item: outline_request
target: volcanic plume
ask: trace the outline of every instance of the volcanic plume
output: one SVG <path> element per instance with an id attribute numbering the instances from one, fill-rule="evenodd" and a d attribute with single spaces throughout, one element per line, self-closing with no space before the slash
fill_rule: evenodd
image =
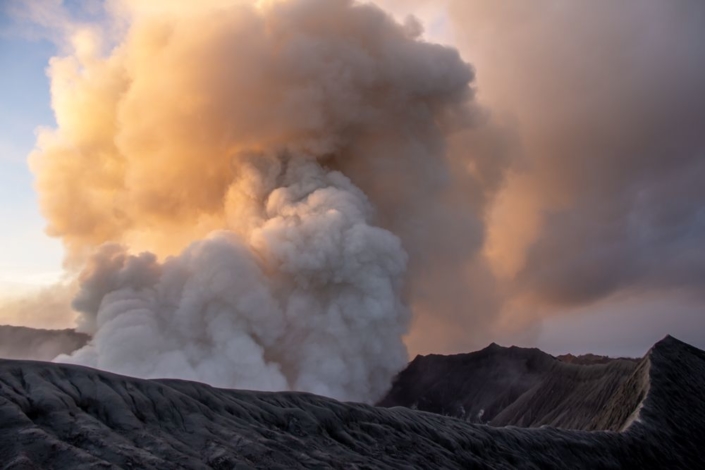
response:
<path id="1" fill-rule="evenodd" d="M 399 23 L 373 5 L 343 0 L 293 0 L 251 3 L 218 2 L 196 10 L 167 6 L 145 11 L 127 3 L 111 4 L 110 35 L 90 26 L 69 28 L 70 52 L 51 61 L 50 74 L 57 129 L 42 131 L 31 160 L 49 233 L 64 240 L 69 268 L 81 268 L 80 291 L 72 305 L 81 313 L 80 330 L 94 337 L 87 347 L 59 359 L 135 376 L 188 378 L 221 386 L 270 390 L 302 390 L 346 400 L 376 401 L 408 359 L 402 338 L 410 323 L 410 298 L 404 285 L 428 276 L 438 259 L 443 259 L 448 276 L 426 283 L 426 299 L 434 297 L 432 285 L 462 286 L 465 260 L 480 249 L 482 234 L 476 210 L 454 211 L 454 205 L 482 199 L 460 197 L 462 191 L 484 191 L 471 179 L 494 171 L 450 155 L 446 143 L 453 133 L 482 125 L 484 117 L 473 98 L 473 70 L 455 50 L 426 42 L 416 19 Z"/>

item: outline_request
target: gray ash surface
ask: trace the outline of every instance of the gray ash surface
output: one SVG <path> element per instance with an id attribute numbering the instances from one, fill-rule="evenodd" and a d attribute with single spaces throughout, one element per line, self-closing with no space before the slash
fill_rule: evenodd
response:
<path id="1" fill-rule="evenodd" d="M 557 422 L 578 423 L 582 429 L 563 429 L 549 425 L 537 428 L 495 427 L 402 407 L 387 408 L 340 402 L 304 393 L 271 393 L 216 389 L 203 384 L 176 380 L 144 380 L 129 378 L 82 367 L 26 361 L 0 360 L 0 461 L 5 469 L 139 468 L 144 469 L 348 468 L 369 469 L 400 468 L 556 469 L 635 468 L 703 469 L 701 450 L 705 444 L 705 352 L 669 337 L 657 343 L 639 363 L 595 366 L 586 374 L 587 403 L 597 399 L 601 405 L 581 404 L 575 411 L 577 418 L 553 417 Z M 548 418 L 552 401 L 571 394 L 562 391 L 561 379 L 544 379 L 541 395 L 522 402 L 527 409 Z M 529 354 L 527 370 L 542 377 L 545 366 L 553 359 L 536 350 Z M 515 411 L 511 419 L 535 424 L 525 412 Z M 479 353 L 502 356 L 506 353 L 494 347 Z M 551 369 L 572 378 L 569 372 Z"/>

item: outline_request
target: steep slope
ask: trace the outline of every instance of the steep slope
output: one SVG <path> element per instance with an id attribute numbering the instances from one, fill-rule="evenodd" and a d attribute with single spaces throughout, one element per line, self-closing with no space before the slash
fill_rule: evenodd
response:
<path id="1" fill-rule="evenodd" d="M 66 354 L 74 351 L 85 345 L 89 339 L 88 335 L 83 334 L 71 329 L 59 330 L 50 330 L 4 325 L 0 325 L 0 358 L 38 360 L 50 361 L 60 354 Z"/>
<path id="2" fill-rule="evenodd" d="M 567 363 L 537 349 L 505 348 L 494 344 L 474 353 L 446 356 L 433 355 L 416 357 L 396 378 L 392 388 L 385 398 L 380 401 L 379 406 L 404 406 L 455 417 L 471 422 L 487 423 L 496 426 L 515 425 L 525 427 L 548 425 L 573 429 L 588 429 L 598 411 L 604 407 L 621 385 L 636 370 L 637 362 L 629 359 L 606 361 L 578 360 Z"/>
<path id="3" fill-rule="evenodd" d="M 623 432 L 563 430 L 549 427 L 531 429 L 491 427 L 400 407 L 389 409 L 340 402 L 304 393 L 264 393 L 216 389 L 202 384 L 172 380 L 138 380 L 81 367 L 24 361 L 0 361 L 0 460 L 6 469 L 142 468 L 146 469 L 197 468 L 473 468 L 486 469 L 701 468 L 700 448 L 705 434 L 705 412 L 702 392 L 705 388 L 705 353 L 668 337 L 656 345 L 622 385 L 605 411 L 604 421 L 623 426 L 636 409 L 638 417 Z M 643 390 L 639 388 L 645 379 L 649 387 L 642 401 L 635 400 Z"/>

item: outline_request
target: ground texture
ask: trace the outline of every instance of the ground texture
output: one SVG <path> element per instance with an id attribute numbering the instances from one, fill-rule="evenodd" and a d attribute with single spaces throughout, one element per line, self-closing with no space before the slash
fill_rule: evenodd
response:
<path id="1" fill-rule="evenodd" d="M 171 380 L 143 380 L 128 378 L 77 366 L 10 360 L 0 361 L 0 469 L 23 469 L 138 468 L 143 469 L 350 468 L 579 469 L 655 468 L 704 469 L 701 449 L 705 448 L 705 353 L 669 337 L 656 344 L 640 362 L 632 364 L 620 379 L 590 380 L 588 400 L 599 399 L 600 406 L 578 406 L 580 429 L 501 427 L 495 427 L 402 407 L 387 408 L 345 403 L 303 393 L 264 393 L 216 389 L 199 383 Z M 548 398 L 539 400 L 544 407 L 550 403 L 550 389 L 543 389 Z M 605 383 L 604 397 L 600 394 L 597 383 Z M 589 421 L 582 415 L 592 411 Z M 524 406 L 536 406 L 530 400 Z"/>
<path id="2" fill-rule="evenodd" d="M 503 426 L 536 427 L 546 425 L 569 429 L 597 430 L 596 419 L 621 387 L 639 366 L 639 361 L 631 359 L 612 359 L 591 355 L 554 357 L 539 350 L 514 347 L 506 348 L 493 344 L 483 350 L 471 353 L 446 356 L 440 355 L 417 356 L 395 379 L 392 388 L 379 405 L 385 407 L 402 406 L 458 418 L 469 422 Z"/>

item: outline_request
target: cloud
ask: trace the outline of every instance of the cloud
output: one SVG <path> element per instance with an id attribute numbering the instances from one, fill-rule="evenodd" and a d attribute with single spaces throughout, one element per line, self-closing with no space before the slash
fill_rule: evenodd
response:
<path id="1" fill-rule="evenodd" d="M 102 29 L 89 24 L 70 32 L 67 53 L 52 60 L 50 70 L 58 129 L 41 132 L 32 162 L 50 234 L 64 240 L 69 268 L 83 268 L 102 243 L 125 247 L 111 255 L 122 261 L 85 271 L 83 296 L 98 295 L 91 307 L 82 307 L 84 322 L 95 332 L 118 311 L 128 316 L 137 307 L 152 329 L 180 305 L 192 305 L 193 318 L 202 318 L 208 303 L 182 304 L 192 284 L 207 288 L 197 275 L 212 250 L 261 281 L 269 301 L 285 313 L 296 289 L 307 291 L 312 313 L 338 304 L 341 267 L 347 283 L 358 285 L 362 271 L 353 276 L 347 267 L 371 269 L 377 281 L 364 288 L 354 306 L 365 313 L 380 284 L 390 284 L 384 318 L 400 320 L 379 335 L 400 352 L 399 337 L 412 321 L 407 343 L 414 352 L 470 350 L 500 335 L 520 335 L 525 342 L 538 339 L 542 317 L 576 311 L 620 294 L 677 290 L 700 296 L 705 263 L 699 249 L 704 233 L 703 151 L 705 59 L 701 48 L 705 10 L 696 2 L 629 1 L 609 4 L 573 3 L 449 1 L 439 6 L 415 1 L 422 16 L 447 18 L 449 29 L 433 35 L 455 39 L 460 51 L 428 42 L 415 20 L 396 22 L 374 5 L 339 1 L 300 0 L 285 2 L 215 2 L 195 11 L 160 2 L 145 10 L 139 2 L 109 2 L 110 24 Z M 285 365 L 267 341 L 290 341 L 274 334 L 275 340 L 255 339 L 263 351 L 251 355 L 270 369 L 272 383 L 301 389 L 297 368 L 327 354 L 319 352 Z M 355 397 L 374 397 L 402 359 L 391 361 L 378 381 L 374 361 L 340 339 L 350 335 L 360 339 L 368 333 L 336 330 L 339 358 L 359 357 L 371 389 L 355 392 Z M 379 263 L 358 265 L 360 253 L 338 256 L 356 223 L 371 230 L 361 246 L 380 256 Z M 304 388 L 342 396 L 349 383 L 321 374 Z M 97 342 L 80 359 L 119 369 L 117 352 L 102 353 Z M 126 277 L 132 262 L 148 288 L 136 288 Z M 349 222 L 333 223 L 318 212 L 322 206 Z M 191 372 L 202 379 L 220 369 L 196 368 Z M 105 352 L 122 340 L 104 333 Z M 157 354 L 185 349 L 159 343 Z M 313 195 L 327 194 L 320 206 L 312 205 Z M 237 326 L 253 339 L 254 326 Z M 412 7 L 392 2 L 395 13 Z M 170 272 L 188 272 L 176 283 Z M 177 327 L 163 334 L 184 335 Z M 224 291 L 219 302 L 233 303 Z M 409 307 L 413 320 L 400 312 Z"/>
<path id="2" fill-rule="evenodd" d="M 36 328 L 66 328 L 74 324 L 77 314 L 70 308 L 71 300 L 76 292 L 76 286 L 70 283 L 59 282 L 46 286 L 34 286 L 21 289 L 17 286 L 13 286 L 12 292 L 1 292 L 0 297 L 0 322 L 15 325 L 21 325 Z"/>
<path id="3" fill-rule="evenodd" d="M 459 325 L 471 325 L 474 318 L 489 310 L 492 321 L 478 327 L 487 338 L 525 331 L 525 341 L 536 341 L 542 318 L 554 314 L 578 314 L 590 305 L 603 305 L 621 294 L 649 296 L 675 291 L 701 299 L 705 259 L 702 255 L 704 194 L 702 185 L 705 143 L 701 130 L 705 121 L 705 53 L 702 49 L 705 13 L 701 2 L 689 1 L 674 3 L 630 1 L 614 3 L 574 2 L 568 4 L 549 1 L 488 3 L 480 1 L 415 2 L 402 4 L 389 0 L 391 8 L 421 11 L 447 8 L 450 33 L 463 56 L 476 67 L 478 100 L 517 133 L 511 169 L 486 215 L 483 254 L 477 263 L 487 262 L 495 279 L 495 309 L 486 303 L 487 295 L 458 307 Z M 451 334 L 441 333 L 424 350 L 438 349 Z M 477 340 L 467 339 L 464 349 L 481 346 Z"/>
<path id="4" fill-rule="evenodd" d="M 130 3 L 110 4 L 117 23 L 124 24 L 123 34 L 111 50 L 94 27 L 72 32 L 71 52 L 51 60 L 52 101 L 58 127 L 41 132 L 31 161 L 49 233 L 65 242 L 68 268 L 81 270 L 81 289 L 73 305 L 82 314 L 80 328 L 94 336 L 93 343 L 65 360 L 144 377 L 167 376 L 197 379 L 222 386 L 305 390 L 338 398 L 375 401 L 407 360 L 403 336 L 409 330 L 410 308 L 447 329 L 458 319 L 457 306 L 492 294 L 488 267 L 475 263 L 484 242 L 483 216 L 512 158 L 504 133 L 474 101 L 474 70 L 454 49 L 423 41 L 413 19 L 399 24 L 377 7 L 343 0 L 299 0 L 282 2 L 208 4 L 195 12 L 165 5 L 146 11 Z"/>
<path id="5" fill-rule="evenodd" d="M 473 61 L 478 68 L 480 97 L 498 112 L 511 113 L 517 120 L 526 164 L 516 169 L 492 214 L 488 246 L 494 254 L 495 267 L 514 280 L 515 295 L 525 295 L 545 305 L 567 306 L 588 304 L 626 289 L 658 290 L 678 286 L 701 292 L 705 261 L 698 247 L 705 234 L 703 220 L 705 153 L 705 142 L 701 130 L 705 121 L 705 54 L 701 48 L 705 10 L 700 2 L 624 2 L 604 4 L 581 2 L 566 5 L 545 1 L 528 4 L 513 1 L 501 7 L 480 2 L 455 2 L 450 6 L 465 57 Z"/>

